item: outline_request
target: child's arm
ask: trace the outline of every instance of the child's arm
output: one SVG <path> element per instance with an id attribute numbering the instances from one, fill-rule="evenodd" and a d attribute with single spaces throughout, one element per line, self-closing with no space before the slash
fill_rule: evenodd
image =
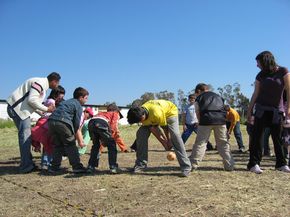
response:
<path id="1" fill-rule="evenodd" d="M 120 117 L 118 112 L 113 112 L 112 117 L 110 123 L 110 125 L 112 133 L 112 137 L 115 138 L 113 137 L 117 137 L 119 136 L 118 121 Z"/>
<path id="2" fill-rule="evenodd" d="M 81 131 L 81 129 L 78 129 L 75 135 L 76 139 L 78 143 L 78 146 L 82 148 L 86 146 L 84 143 L 83 138 Z"/>

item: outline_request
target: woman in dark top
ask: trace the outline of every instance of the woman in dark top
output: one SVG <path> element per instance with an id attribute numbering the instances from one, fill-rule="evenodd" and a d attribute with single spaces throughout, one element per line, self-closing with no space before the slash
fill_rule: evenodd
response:
<path id="1" fill-rule="evenodd" d="M 280 171 L 286 172 L 290 172 L 290 170 L 286 162 L 286 153 L 284 153 L 282 145 L 281 133 L 284 109 L 283 106 L 283 91 L 286 90 L 287 96 L 287 103 L 289 100 L 290 92 L 290 75 L 285 67 L 278 66 L 272 53 L 268 51 L 264 51 L 256 56 L 257 66 L 261 70 L 256 77 L 254 94 L 253 93 L 248 110 L 247 117 L 249 122 L 252 114 L 254 114 L 255 120 L 254 118 L 253 136 L 249 147 L 250 153 L 250 159 L 248 165 L 248 169 L 252 172 L 259 174 L 263 172 L 260 167 L 260 162 L 262 158 L 262 143 L 261 143 L 264 130 L 266 127 L 270 127 L 271 135 L 273 140 L 276 159 L 276 163 L 275 168 Z M 290 104 L 288 103 L 287 106 L 290 112 Z"/>

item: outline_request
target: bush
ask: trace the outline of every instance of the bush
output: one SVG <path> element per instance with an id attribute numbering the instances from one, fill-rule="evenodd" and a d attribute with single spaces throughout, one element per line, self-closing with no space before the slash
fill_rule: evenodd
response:
<path id="1" fill-rule="evenodd" d="M 15 125 L 13 121 L 9 119 L 0 119 L 0 129 L 6 128 L 10 128 L 15 127 Z"/>

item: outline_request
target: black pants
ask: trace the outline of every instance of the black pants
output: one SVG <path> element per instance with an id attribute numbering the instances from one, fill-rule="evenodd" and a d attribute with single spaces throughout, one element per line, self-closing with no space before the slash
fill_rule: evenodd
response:
<path id="1" fill-rule="evenodd" d="M 63 155 L 66 154 L 73 169 L 77 169 L 83 167 L 83 166 L 80 162 L 80 160 L 78 150 L 76 143 L 75 136 L 70 128 L 70 126 L 65 123 L 58 121 L 53 120 L 49 120 L 48 122 L 49 128 L 49 132 L 52 136 L 53 138 L 54 148 L 52 158 L 53 158 L 51 164 L 53 168 L 59 168 L 61 164 L 62 158 Z"/>
<path id="2" fill-rule="evenodd" d="M 99 151 L 101 143 L 102 142 L 104 146 L 107 146 L 108 150 L 109 167 L 112 169 L 118 167 L 117 160 L 117 152 L 116 143 L 112 136 L 112 135 L 110 127 L 107 122 L 101 119 L 96 118 L 91 120 L 90 121 L 88 126 L 89 130 L 90 136 L 93 142 L 93 145 L 91 151 L 89 162 L 89 166 L 96 167 L 98 167 L 99 161 Z"/>
<path id="3" fill-rule="evenodd" d="M 262 139 L 264 132 L 265 128 L 269 127 L 270 129 L 270 133 L 272 137 L 273 141 L 275 154 L 276 158 L 276 163 L 275 167 L 278 168 L 282 166 L 286 165 L 286 156 L 284 150 L 283 150 L 281 133 L 282 131 L 282 115 L 280 115 L 280 118 L 279 123 L 275 124 L 271 123 L 273 122 L 273 112 L 271 111 L 265 111 L 262 117 L 260 118 L 255 117 L 253 131 L 250 146 L 249 148 L 250 152 L 250 159 L 248 165 L 248 169 L 249 169 L 257 164 L 260 165 L 261 159 L 262 161 L 263 139 Z"/>

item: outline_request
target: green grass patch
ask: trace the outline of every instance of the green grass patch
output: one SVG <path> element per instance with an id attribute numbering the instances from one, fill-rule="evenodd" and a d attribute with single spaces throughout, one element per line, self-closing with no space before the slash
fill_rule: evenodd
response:
<path id="1" fill-rule="evenodd" d="M 13 121 L 8 119 L 0 119 L 0 129 L 6 128 L 10 128 L 15 127 L 15 125 Z"/>

